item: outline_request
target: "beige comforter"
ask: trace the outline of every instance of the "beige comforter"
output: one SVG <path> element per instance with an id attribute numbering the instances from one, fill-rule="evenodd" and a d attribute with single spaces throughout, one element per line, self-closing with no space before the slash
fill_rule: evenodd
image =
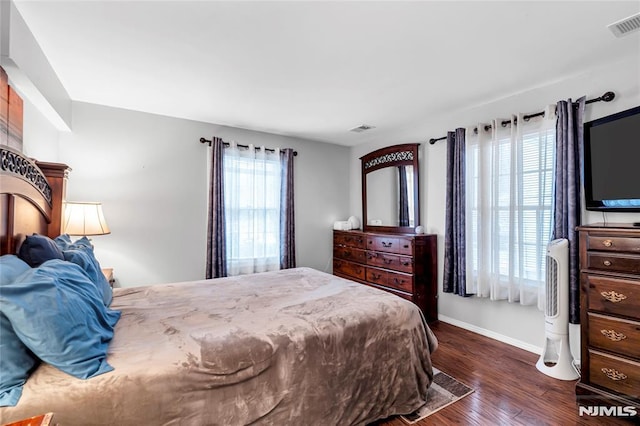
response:
<path id="1" fill-rule="evenodd" d="M 41 365 L 28 380 L 18 406 L 0 408 L 0 419 L 4 422 L 46 412 L 55 412 L 54 418 L 61 426 L 80 425 L 235 425 L 258 424 L 289 425 L 340 425 L 363 424 L 395 414 L 411 412 L 424 403 L 427 389 L 432 379 L 431 353 L 438 345 L 416 305 L 391 294 L 308 268 L 298 268 L 247 276 L 123 289 L 116 289 L 112 308 L 123 311 L 108 352 L 108 361 L 116 370 L 87 380 L 76 379 L 48 365 Z"/>

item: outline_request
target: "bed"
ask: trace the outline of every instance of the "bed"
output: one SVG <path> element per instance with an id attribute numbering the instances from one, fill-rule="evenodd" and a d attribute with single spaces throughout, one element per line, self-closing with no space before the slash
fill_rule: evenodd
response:
<path id="1" fill-rule="evenodd" d="M 186 425 L 305 424 L 340 425 L 365 424 L 393 415 L 410 413 L 423 405 L 433 376 L 430 355 L 438 345 L 421 312 L 415 305 L 394 295 L 309 268 L 294 269 L 210 280 L 114 289 L 110 309 L 120 312 L 105 358 L 113 369 L 83 381 L 43 362 L 29 375 L 17 405 L 0 407 L 0 424 L 49 412 L 60 425 Z M 59 223 L 67 166 L 45 163 L 44 170 L 55 170 L 50 178 L 34 162 L 0 146 L 0 207 L 2 212 L 1 241 L 2 254 L 14 254 L 25 236 L 38 232 L 53 238 L 60 234 Z"/>

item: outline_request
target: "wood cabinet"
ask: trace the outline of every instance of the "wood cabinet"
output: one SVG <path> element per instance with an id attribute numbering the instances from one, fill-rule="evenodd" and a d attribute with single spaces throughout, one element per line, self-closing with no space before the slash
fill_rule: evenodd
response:
<path id="1" fill-rule="evenodd" d="M 340 276 L 390 292 L 411 301 L 420 307 L 429 322 L 437 320 L 437 235 L 417 235 L 365 232 L 356 230 L 348 231 L 334 231 L 333 268 L 334 275 Z"/>
<path id="2" fill-rule="evenodd" d="M 18 94 L 8 83 L 8 76 L 3 68 L 0 66 L 0 144 L 9 146 L 19 151 L 22 151 L 23 145 L 23 100 Z"/>
<path id="3" fill-rule="evenodd" d="M 579 227 L 580 266 L 581 340 L 581 378 L 576 388 L 579 403 L 583 405 L 635 406 L 640 413 L 640 227 L 623 224 L 594 224 Z"/>

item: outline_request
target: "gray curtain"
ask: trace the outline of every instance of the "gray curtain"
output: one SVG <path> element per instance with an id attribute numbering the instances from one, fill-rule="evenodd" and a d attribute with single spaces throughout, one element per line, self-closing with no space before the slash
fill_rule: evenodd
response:
<path id="1" fill-rule="evenodd" d="M 472 295 L 466 292 L 466 257 L 465 204 L 465 129 L 459 128 L 454 132 L 447 132 L 447 165 L 445 241 L 443 291 L 449 293 L 453 293 L 465 297 Z"/>
<path id="2" fill-rule="evenodd" d="M 569 304 L 570 322 L 577 325 L 580 321 L 579 271 L 578 233 L 575 228 L 580 225 L 581 205 L 581 189 L 580 180 L 583 143 L 583 125 L 585 105 L 585 97 L 581 97 L 575 104 L 570 100 L 557 102 L 556 149 L 556 157 L 554 175 L 553 225 L 552 234 L 552 239 L 565 238 L 569 240 Z"/>
<path id="3" fill-rule="evenodd" d="M 406 166 L 398 166 L 399 176 L 399 221 L 398 226 L 406 227 L 410 226 L 409 212 L 408 195 L 409 197 L 407 186 L 408 186 L 407 179 Z"/>
<path id="4" fill-rule="evenodd" d="M 296 268 L 295 248 L 294 195 L 294 153 L 293 149 L 288 148 L 280 150 L 281 168 L 281 195 L 280 200 L 281 206 L 280 229 L 280 269 Z"/>
<path id="5" fill-rule="evenodd" d="M 225 217 L 224 196 L 224 179 L 223 152 L 224 148 L 222 139 L 213 137 L 211 147 L 211 169 L 209 195 L 208 218 L 207 243 L 206 274 L 206 279 L 213 278 L 223 277 L 227 276 L 226 259 Z"/>

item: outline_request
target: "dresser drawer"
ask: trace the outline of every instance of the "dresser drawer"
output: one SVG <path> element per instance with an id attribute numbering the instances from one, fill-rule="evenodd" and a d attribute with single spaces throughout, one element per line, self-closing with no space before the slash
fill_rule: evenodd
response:
<path id="1" fill-rule="evenodd" d="M 397 269 L 399 263 L 398 256 L 393 254 L 388 254 L 383 252 L 367 251 L 366 254 L 366 261 L 368 265 L 377 266 L 392 269 Z"/>
<path id="2" fill-rule="evenodd" d="M 398 238 L 394 237 L 382 236 L 367 236 L 367 242 L 366 246 L 368 250 L 395 253 L 397 253 L 399 244 L 398 242 Z"/>
<path id="3" fill-rule="evenodd" d="M 628 359 L 606 354 L 593 350 L 589 350 L 589 374 L 591 383 L 629 396 L 636 399 L 640 398 L 640 363 Z"/>
<path id="4" fill-rule="evenodd" d="M 406 256 L 398 256 L 398 267 L 393 269 L 404 272 L 409 273 L 414 273 L 415 271 L 413 258 Z"/>
<path id="5" fill-rule="evenodd" d="M 375 284 L 396 289 L 408 293 L 413 293 L 413 275 L 391 272 L 376 268 L 367 268 L 366 275 L 366 280 Z"/>
<path id="6" fill-rule="evenodd" d="M 588 293 L 588 307 L 589 311 L 596 311 L 630 317 L 636 319 L 640 319 L 640 280 L 635 280 L 618 278 L 593 274 L 587 274 L 583 273 L 583 282 L 586 284 Z"/>
<path id="7" fill-rule="evenodd" d="M 365 248 L 365 236 L 359 233 L 338 232 L 334 232 L 334 245 L 340 245 L 363 249 Z"/>
<path id="8" fill-rule="evenodd" d="M 334 256 L 344 260 L 348 260 L 360 263 L 366 263 L 366 252 L 365 250 L 352 247 L 348 246 L 334 246 Z"/>
<path id="9" fill-rule="evenodd" d="M 635 274 L 640 274 L 640 255 L 599 252 L 587 252 L 587 268 L 613 272 L 617 272 Z"/>
<path id="10" fill-rule="evenodd" d="M 589 345 L 595 347 L 627 356 L 640 358 L 640 322 L 626 320 L 590 313 L 588 315 Z"/>
<path id="11" fill-rule="evenodd" d="M 366 280 L 374 284 L 385 286 L 387 285 L 388 275 L 386 271 L 374 268 L 366 268 Z"/>
<path id="12" fill-rule="evenodd" d="M 413 245 L 411 239 L 399 237 L 385 236 L 368 236 L 366 245 L 367 249 L 372 250 L 400 254 L 411 255 L 413 252 Z"/>
<path id="13" fill-rule="evenodd" d="M 390 272 L 387 278 L 387 286 L 403 291 L 410 293 L 414 293 L 413 284 L 413 277 L 412 275 Z"/>
<path id="14" fill-rule="evenodd" d="M 366 263 L 369 265 L 376 266 L 409 273 L 413 273 L 413 259 L 410 257 L 403 256 L 381 252 L 367 251 L 366 254 Z"/>
<path id="15" fill-rule="evenodd" d="M 333 271 L 335 275 L 345 276 L 349 278 L 354 278 L 360 280 L 365 280 L 365 271 L 366 269 L 363 265 L 335 258 L 333 260 Z"/>
<path id="16" fill-rule="evenodd" d="M 410 255 L 414 254 L 413 253 L 413 242 L 411 239 L 403 238 L 399 238 L 398 241 L 399 250 L 398 251 L 399 254 Z"/>
<path id="17" fill-rule="evenodd" d="M 603 236 L 589 235 L 587 242 L 587 250 L 606 251 L 623 252 L 640 253 L 640 238 L 628 237 L 621 237 Z"/>

